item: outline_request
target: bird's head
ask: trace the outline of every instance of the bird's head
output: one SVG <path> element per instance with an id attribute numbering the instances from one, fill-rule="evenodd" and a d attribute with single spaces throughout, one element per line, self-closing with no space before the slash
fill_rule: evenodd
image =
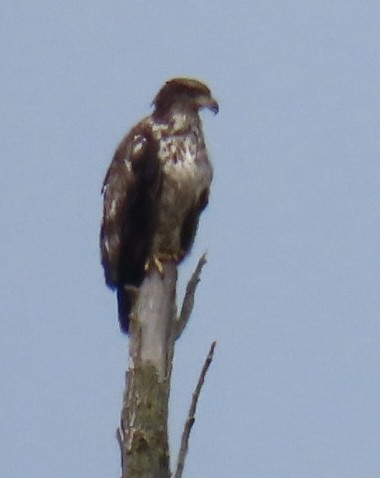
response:
<path id="1" fill-rule="evenodd" d="M 203 83 L 195 79 L 187 78 L 173 78 L 175 79 L 168 80 L 159 91 L 152 103 L 155 107 L 155 113 L 161 116 L 169 112 L 173 106 L 179 105 L 197 112 L 204 107 L 214 112 L 214 114 L 218 113 L 219 107 L 217 102 L 213 97 L 209 88 Z"/>

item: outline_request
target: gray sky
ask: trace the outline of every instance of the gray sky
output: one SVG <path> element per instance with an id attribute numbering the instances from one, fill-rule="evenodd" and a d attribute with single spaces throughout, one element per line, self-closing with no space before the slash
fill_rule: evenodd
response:
<path id="1" fill-rule="evenodd" d="M 1 1 L 0 21 L 1 249 L 0 302 L 1 324 L 0 347 L 0 477 L 119 477 L 119 453 L 114 433 L 118 424 L 128 343 L 118 330 L 115 296 L 104 286 L 98 249 L 102 181 L 116 144 L 132 124 L 150 111 L 150 103 L 160 85 L 171 76 L 188 75 L 207 81 L 220 105 L 220 115 L 202 114 L 215 173 L 210 206 L 204 214 L 193 254 L 181 268 L 181 290 L 200 254 L 207 249 L 209 254 L 191 323 L 177 348 L 170 423 L 172 448 L 176 453 L 191 394 L 211 340 L 218 340 L 215 358 L 202 394 L 192 438 L 185 476 L 230 478 L 236 476 L 268 478 L 377 478 L 380 474 L 380 278 L 379 241 L 380 3 L 376 1 L 162 1 Z"/>

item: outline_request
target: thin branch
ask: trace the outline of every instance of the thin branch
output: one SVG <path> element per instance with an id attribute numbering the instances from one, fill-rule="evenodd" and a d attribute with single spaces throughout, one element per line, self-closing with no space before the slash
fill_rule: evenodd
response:
<path id="1" fill-rule="evenodd" d="M 189 439 L 192 427 L 195 421 L 195 415 L 198 401 L 201 390 L 204 383 L 206 374 L 211 363 L 213 359 L 214 351 L 216 344 L 215 340 L 211 345 L 210 349 L 203 366 L 199 377 L 197 385 L 193 393 L 187 419 L 185 423 L 181 439 L 181 445 L 178 456 L 176 470 L 174 478 L 181 478 L 184 467 L 186 457 L 188 450 Z"/>
<path id="2" fill-rule="evenodd" d="M 197 266 L 190 279 L 187 285 L 186 292 L 183 301 L 180 314 L 178 320 L 177 324 L 176 339 L 180 337 L 188 322 L 193 309 L 195 292 L 198 284 L 200 280 L 200 276 L 203 266 L 207 263 L 206 256 L 205 252 L 200 258 L 198 262 Z"/>

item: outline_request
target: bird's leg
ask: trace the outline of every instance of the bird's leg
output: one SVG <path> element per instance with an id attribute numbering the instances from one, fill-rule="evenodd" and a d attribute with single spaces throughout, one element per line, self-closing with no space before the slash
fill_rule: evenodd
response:
<path id="1" fill-rule="evenodd" d="M 173 261 L 177 263 L 179 260 L 180 256 L 179 254 L 159 253 L 155 253 L 147 259 L 146 263 L 145 261 L 144 269 L 146 272 L 150 271 L 154 268 L 156 268 L 158 272 L 159 272 L 162 277 L 164 270 L 163 262 L 166 262 Z"/>

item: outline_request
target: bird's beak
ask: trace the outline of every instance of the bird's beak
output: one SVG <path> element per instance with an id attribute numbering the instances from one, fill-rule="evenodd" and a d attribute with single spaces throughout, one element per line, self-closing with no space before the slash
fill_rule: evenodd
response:
<path id="1" fill-rule="evenodd" d="M 217 101 L 211 96 L 201 96 L 198 100 L 199 109 L 200 108 L 206 108 L 210 110 L 215 114 L 217 114 L 219 110 L 219 106 Z"/>
<path id="2" fill-rule="evenodd" d="M 217 101 L 212 97 L 211 96 L 210 101 L 208 108 L 215 114 L 217 114 L 219 111 L 219 106 Z"/>

